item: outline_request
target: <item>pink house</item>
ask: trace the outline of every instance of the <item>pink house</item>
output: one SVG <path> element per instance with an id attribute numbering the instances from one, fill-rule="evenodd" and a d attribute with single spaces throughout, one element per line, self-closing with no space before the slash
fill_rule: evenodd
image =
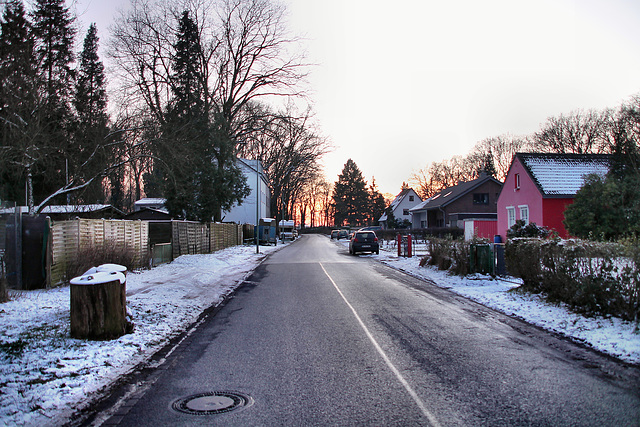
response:
<path id="1" fill-rule="evenodd" d="M 568 234 L 563 224 L 565 208 L 572 203 L 576 193 L 583 184 L 585 176 L 593 173 L 603 176 L 607 174 L 611 159 L 609 155 L 584 154 L 555 154 L 515 153 L 497 203 L 498 232 L 505 241 L 507 231 L 516 221 L 521 219 L 528 223 L 532 222 L 556 231 L 560 237 L 567 238 Z"/>

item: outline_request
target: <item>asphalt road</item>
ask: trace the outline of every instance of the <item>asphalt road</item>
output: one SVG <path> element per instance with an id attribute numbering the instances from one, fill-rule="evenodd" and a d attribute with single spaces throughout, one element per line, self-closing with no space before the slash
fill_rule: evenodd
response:
<path id="1" fill-rule="evenodd" d="M 271 255 L 225 306 L 207 318 L 163 359 L 159 367 L 125 385 L 128 395 L 94 419 L 106 419 L 103 425 L 142 426 L 187 425 L 287 426 L 327 425 L 542 426 L 640 426 L 640 369 L 623 364 L 474 303 L 432 285 L 388 268 L 367 257 L 350 256 L 344 247 L 333 244 L 327 237 L 310 235 Z M 211 413 L 236 406 L 232 411 Z"/>

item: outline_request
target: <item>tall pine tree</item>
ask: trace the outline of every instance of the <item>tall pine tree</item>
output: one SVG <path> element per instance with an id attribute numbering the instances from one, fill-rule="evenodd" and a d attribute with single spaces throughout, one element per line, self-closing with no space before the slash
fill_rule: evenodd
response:
<path id="1" fill-rule="evenodd" d="M 5 5 L 0 26 L 0 98 L 0 199 L 22 202 L 26 199 L 24 193 L 26 178 L 40 156 L 34 143 L 36 134 L 34 124 L 36 118 L 37 106 L 36 68 L 34 54 L 34 43 L 30 26 L 22 1 L 12 0 Z"/>
<path id="2" fill-rule="evenodd" d="M 334 221 L 336 226 L 351 225 L 356 226 L 364 224 L 369 213 L 369 195 L 366 188 L 366 183 L 360 170 L 356 164 L 352 159 L 348 159 L 343 168 L 342 173 L 338 176 L 338 180 L 334 185 L 333 199 L 335 208 Z"/>
<path id="3" fill-rule="evenodd" d="M 198 183 L 203 174 L 202 167 L 204 163 L 202 148 L 206 145 L 208 121 L 204 103 L 204 90 L 201 64 L 202 50 L 197 27 L 186 10 L 180 19 L 172 67 L 171 85 L 172 97 L 168 106 L 161 139 L 156 145 L 156 152 L 159 159 L 155 166 L 163 171 L 163 191 L 166 196 L 166 207 L 172 215 L 189 219 L 198 219 Z"/>
<path id="4" fill-rule="evenodd" d="M 67 163 L 70 159 L 71 145 L 73 141 L 70 132 L 73 119 L 71 101 L 74 85 L 74 71 L 72 67 L 74 60 L 73 46 L 75 34 L 73 24 L 75 19 L 64 5 L 64 0 L 37 0 L 32 15 L 35 44 L 35 55 L 38 67 L 42 98 L 41 102 L 42 108 L 38 118 L 38 124 L 40 139 L 38 143 L 40 153 L 44 153 L 43 160 L 46 159 L 46 163 L 42 163 L 38 175 L 34 177 L 35 198 L 40 200 L 66 184 Z"/>
<path id="5" fill-rule="evenodd" d="M 235 164 L 233 148 L 235 144 L 229 137 L 230 132 L 224 120 L 219 120 L 220 115 L 210 114 L 207 98 L 206 78 L 203 69 L 202 47 L 197 26 L 185 11 L 180 19 L 172 67 L 171 87 L 172 97 L 166 112 L 162 138 L 156 145 L 156 152 L 160 160 L 155 165 L 155 176 L 161 175 L 167 207 L 171 215 L 204 221 L 221 220 L 221 210 L 228 209 L 248 195 L 249 189 L 242 174 Z"/>
<path id="6" fill-rule="evenodd" d="M 75 143 L 70 152 L 70 171 L 78 181 L 90 180 L 104 169 L 109 157 L 105 149 L 105 139 L 108 134 L 108 124 L 106 82 L 103 65 L 98 56 L 98 39 L 96 26 L 94 22 L 89 27 L 80 56 L 80 61 L 76 81 L 73 103 L 76 114 L 76 124 L 74 128 L 74 135 Z M 83 192 L 82 201 L 88 203 L 103 202 L 104 196 L 101 180 L 95 180 L 93 184 Z"/>

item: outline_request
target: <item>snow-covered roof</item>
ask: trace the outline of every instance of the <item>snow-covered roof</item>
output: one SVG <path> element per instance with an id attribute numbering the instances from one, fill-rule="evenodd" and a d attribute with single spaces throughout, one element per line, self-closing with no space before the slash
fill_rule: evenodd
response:
<path id="1" fill-rule="evenodd" d="M 606 175 L 609 171 L 611 156 L 595 154 L 550 154 L 518 153 L 517 156 L 540 190 L 543 195 L 560 196 L 574 196 L 582 186 L 585 177 L 590 174 Z"/>
<path id="2" fill-rule="evenodd" d="M 136 205 L 163 205 L 166 203 L 166 199 L 162 198 L 143 198 L 133 203 Z"/>

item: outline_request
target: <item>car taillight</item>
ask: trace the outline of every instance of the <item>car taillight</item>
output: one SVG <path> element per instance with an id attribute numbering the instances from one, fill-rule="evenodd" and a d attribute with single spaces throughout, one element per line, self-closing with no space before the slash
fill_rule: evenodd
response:
<path id="1" fill-rule="evenodd" d="M 377 242 L 378 240 L 378 239 L 376 236 L 374 239 L 374 242 Z"/>

